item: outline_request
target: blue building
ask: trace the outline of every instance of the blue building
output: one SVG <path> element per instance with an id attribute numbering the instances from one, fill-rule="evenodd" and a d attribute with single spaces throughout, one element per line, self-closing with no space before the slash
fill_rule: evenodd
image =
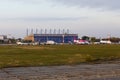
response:
<path id="1" fill-rule="evenodd" d="M 66 43 L 73 42 L 75 40 L 73 39 L 78 39 L 78 34 L 34 34 L 34 41 L 37 42 L 42 42 L 53 41 L 57 43 Z"/>

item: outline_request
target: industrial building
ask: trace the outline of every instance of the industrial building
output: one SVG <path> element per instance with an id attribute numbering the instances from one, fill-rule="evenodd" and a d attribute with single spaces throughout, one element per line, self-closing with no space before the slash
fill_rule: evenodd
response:
<path id="1" fill-rule="evenodd" d="M 27 36 L 26 35 L 25 40 L 31 40 L 33 42 L 37 42 L 41 43 L 49 41 L 53 41 L 57 43 L 73 43 L 75 39 L 78 39 L 78 34 L 32 34 Z"/>

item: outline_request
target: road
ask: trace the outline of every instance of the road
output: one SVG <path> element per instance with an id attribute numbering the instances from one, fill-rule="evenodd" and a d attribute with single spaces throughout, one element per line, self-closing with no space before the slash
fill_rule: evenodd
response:
<path id="1" fill-rule="evenodd" d="M 65 66 L 56 66 L 40 67 L 26 67 L 10 68 L 6 68 L 0 69 L 0 80 L 120 80 L 120 63 L 103 63 L 101 64 L 83 64 L 79 65 Z"/>

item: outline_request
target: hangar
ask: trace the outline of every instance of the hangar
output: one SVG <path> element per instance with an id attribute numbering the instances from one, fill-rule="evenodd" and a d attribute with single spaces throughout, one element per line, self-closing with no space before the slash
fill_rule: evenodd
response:
<path id="1" fill-rule="evenodd" d="M 23 39 L 26 40 L 31 40 L 33 42 L 39 42 L 40 43 L 49 41 L 53 41 L 57 43 L 73 43 L 75 39 L 78 39 L 78 34 L 32 34 L 27 36 Z"/>

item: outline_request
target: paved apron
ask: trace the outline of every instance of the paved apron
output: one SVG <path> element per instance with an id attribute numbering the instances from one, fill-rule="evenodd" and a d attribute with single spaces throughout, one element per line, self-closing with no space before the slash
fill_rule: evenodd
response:
<path id="1" fill-rule="evenodd" d="M 113 64 L 113 63 L 111 64 L 101 64 L 85 65 L 84 64 L 82 65 L 66 66 L 57 66 L 41 67 L 28 67 L 12 68 L 5 68 L 0 70 L 0 80 L 120 80 L 120 65 L 119 63 Z"/>

